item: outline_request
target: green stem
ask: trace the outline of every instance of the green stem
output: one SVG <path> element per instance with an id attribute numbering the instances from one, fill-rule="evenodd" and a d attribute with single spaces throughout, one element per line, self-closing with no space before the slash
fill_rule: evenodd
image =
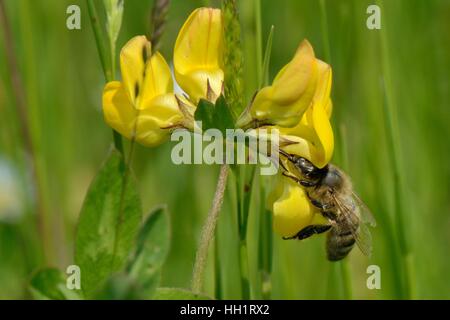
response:
<path id="1" fill-rule="evenodd" d="M 115 54 L 112 50 L 115 50 L 115 46 L 110 45 L 111 51 L 109 55 L 107 46 L 104 40 L 106 37 L 105 33 L 102 29 L 99 22 L 99 18 L 96 10 L 95 5 L 93 0 L 86 0 L 88 8 L 88 11 L 96 43 L 104 74 L 105 78 L 107 82 L 113 81 L 115 72 L 114 71 L 115 65 L 114 61 Z M 120 134 L 113 130 L 113 139 L 115 147 L 121 154 L 124 154 L 123 147 L 122 138 Z"/>
<path id="2" fill-rule="evenodd" d="M 272 219 L 271 212 L 267 211 L 265 203 L 266 199 L 266 193 L 263 182 L 263 179 L 260 175 L 259 183 L 260 195 L 259 218 L 259 234 L 258 245 L 259 249 L 258 252 L 258 265 L 260 281 L 260 294 L 263 299 L 270 299 L 271 295 L 271 278 L 272 256 Z"/>
<path id="3" fill-rule="evenodd" d="M 343 287 L 344 299 L 351 300 L 352 298 L 352 285 L 351 272 L 348 257 L 340 262 L 341 266 L 340 271 L 340 275 L 342 279 Z M 341 125 L 339 128 L 340 138 L 340 156 L 341 160 L 340 162 L 342 167 L 346 172 L 348 169 L 348 157 L 347 138 L 345 125 Z"/>
<path id="4" fill-rule="evenodd" d="M 196 255 L 192 278 L 191 288 L 194 293 L 201 293 L 204 278 L 205 266 L 206 266 L 209 244 L 213 238 L 218 218 L 223 202 L 224 193 L 226 186 L 229 170 L 228 165 L 224 164 L 221 167 L 213 202 L 202 230 L 200 242 Z"/>
<path id="5" fill-rule="evenodd" d="M 395 211 L 395 217 L 401 254 L 401 261 L 404 277 L 404 283 L 403 288 L 404 294 L 403 298 L 410 299 L 414 299 L 415 295 L 413 268 L 413 257 L 406 225 L 407 221 L 405 217 L 405 203 L 401 167 L 401 152 L 399 130 L 397 117 L 398 113 L 393 91 L 393 85 L 391 75 L 391 69 L 389 57 L 389 46 L 387 36 L 386 22 L 379 32 L 380 37 L 381 51 L 385 95 L 384 112 L 390 160 L 393 165 L 394 195 Z M 382 1 L 379 2 L 382 8 L 382 12 L 386 12 Z"/>
<path id="6" fill-rule="evenodd" d="M 45 263 L 51 260 L 53 252 L 51 244 L 51 239 L 49 229 L 49 218 L 47 213 L 42 185 L 42 178 L 38 163 L 38 156 L 36 150 L 35 142 L 32 135 L 29 113 L 26 97 L 26 92 L 23 84 L 22 77 L 17 60 L 17 55 L 14 48 L 14 41 L 8 18 L 3 0 L 0 0 L 0 22 L 4 37 L 4 42 L 6 65 L 11 76 L 12 94 L 16 108 L 23 142 L 25 151 L 28 157 L 27 165 L 31 176 L 31 181 L 33 185 L 33 191 L 35 192 L 37 228 L 37 233 L 40 239 Z"/>
<path id="7" fill-rule="evenodd" d="M 221 270 L 219 252 L 219 240 L 217 234 L 214 240 L 214 265 L 215 269 L 214 276 L 215 285 L 214 287 L 215 293 L 215 297 L 217 300 L 221 300 L 223 298 L 222 291 L 221 274 Z"/>
<path id="8" fill-rule="evenodd" d="M 262 50 L 262 31 L 261 20 L 262 22 L 261 15 L 261 2 L 260 0 L 256 0 L 254 1 L 255 17 L 255 25 L 256 33 L 255 37 L 256 45 L 256 70 L 259 87 L 260 87 L 262 82 L 263 76 L 263 69 L 262 61 L 263 57 Z"/>
<path id="9" fill-rule="evenodd" d="M 238 255 L 242 295 L 242 299 L 250 299 L 250 288 L 248 266 L 248 258 L 246 236 L 248 213 L 245 202 L 249 200 L 245 200 L 246 195 L 243 195 L 243 191 L 245 192 L 242 181 L 244 180 L 241 171 L 241 167 L 237 166 L 235 171 L 236 175 L 236 183 L 237 211 L 238 225 L 239 247 L 239 257 Z"/>
<path id="10" fill-rule="evenodd" d="M 324 55 L 326 62 L 331 64 L 331 56 L 329 34 L 328 27 L 328 23 L 327 10 L 325 0 L 320 0 L 321 23 L 322 33 L 322 39 L 324 50 Z M 343 297 L 348 300 L 352 299 L 352 282 L 349 262 L 347 258 L 339 262 L 339 275 L 341 278 L 343 289 Z M 347 170 L 348 166 L 347 146 L 346 145 L 345 129 L 342 125 L 339 132 L 340 134 L 340 146 L 339 154 L 341 159 L 341 164 L 344 170 Z M 337 273 L 333 273 L 329 276 L 337 276 Z"/>
<path id="11" fill-rule="evenodd" d="M 323 41 L 325 59 L 327 63 L 331 64 L 331 55 L 329 38 L 328 23 L 326 7 L 325 0 L 320 0 L 321 23 L 322 35 L 322 43 Z"/>
<path id="12" fill-rule="evenodd" d="M 274 26 L 272 25 L 267 39 L 262 68 L 262 73 L 259 86 L 259 89 L 268 84 L 269 80 L 269 70 L 270 60 L 272 48 L 274 30 Z"/>

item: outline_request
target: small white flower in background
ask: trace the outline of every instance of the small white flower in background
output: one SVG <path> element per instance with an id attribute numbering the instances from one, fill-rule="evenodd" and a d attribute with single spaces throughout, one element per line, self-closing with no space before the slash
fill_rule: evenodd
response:
<path id="1" fill-rule="evenodd" d="M 21 200 L 19 184 L 19 178 L 15 167 L 9 162 L 4 159 L 0 158 L 0 222 L 5 222 L 9 223 L 17 221 L 21 216 L 23 212 L 23 208 Z"/>

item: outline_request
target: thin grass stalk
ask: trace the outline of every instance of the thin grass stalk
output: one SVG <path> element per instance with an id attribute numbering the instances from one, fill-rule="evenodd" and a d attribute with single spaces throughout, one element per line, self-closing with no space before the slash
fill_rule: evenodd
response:
<path id="1" fill-rule="evenodd" d="M 323 44 L 325 61 L 331 65 L 331 56 L 329 34 L 328 23 L 327 10 L 325 0 L 320 0 L 321 23 L 322 33 L 322 40 Z M 339 263 L 339 275 L 341 278 L 343 289 L 344 299 L 352 299 L 352 285 L 350 269 L 348 258 L 347 258 L 340 262 Z M 340 131 L 341 140 L 340 138 L 341 146 L 339 153 L 341 157 L 341 163 L 345 171 L 348 164 L 346 143 L 344 135 L 345 134 L 341 129 Z M 331 273 L 329 277 L 337 276 L 337 273 Z M 328 290 L 333 290 L 331 286 Z"/>
<path id="2" fill-rule="evenodd" d="M 0 0 L 0 17 L 1 29 L 3 30 L 5 54 L 6 58 L 6 64 L 11 77 L 13 98 L 17 111 L 21 134 L 24 146 L 27 156 L 26 162 L 30 172 L 36 204 L 37 233 L 41 242 L 42 252 L 43 252 L 44 262 L 48 262 L 52 254 L 49 227 L 48 217 L 43 194 L 41 176 L 38 166 L 38 159 L 35 144 L 32 135 L 25 89 L 23 83 L 21 74 L 16 57 L 16 53 L 14 49 L 14 41 L 5 6 L 4 1 Z"/>
<path id="3" fill-rule="evenodd" d="M 271 285 L 272 259 L 272 217 L 271 212 L 266 209 L 266 192 L 263 179 L 261 176 L 260 179 L 259 188 L 260 192 L 260 198 L 259 213 L 260 217 L 259 234 L 258 245 L 259 243 L 258 258 L 258 266 L 261 286 L 260 289 L 260 294 L 263 299 L 270 299 L 272 286 Z"/>
<path id="4" fill-rule="evenodd" d="M 322 33 L 322 41 L 324 49 L 324 53 L 325 57 L 327 63 L 331 64 L 331 55 L 328 26 L 328 22 L 326 6 L 325 0 L 320 0 L 321 25 Z"/>
<path id="5" fill-rule="evenodd" d="M 166 25 L 166 20 L 169 9 L 170 4 L 170 0 L 155 0 L 153 6 L 151 17 L 152 17 L 152 24 L 150 40 L 152 44 L 152 49 L 154 52 L 158 51 L 161 45 L 161 38 L 164 33 Z"/>
<path id="6" fill-rule="evenodd" d="M 105 42 L 106 36 L 105 31 L 101 27 L 99 18 L 96 10 L 95 5 L 93 0 L 86 0 L 88 8 L 88 11 L 95 39 L 105 78 L 107 82 L 113 81 L 115 72 L 112 69 L 113 65 L 111 62 L 112 58 L 108 52 L 107 46 Z M 112 129 L 113 133 L 113 140 L 115 148 L 123 155 L 124 154 L 122 137 L 119 133 Z"/>
<path id="7" fill-rule="evenodd" d="M 352 288 L 352 283 L 350 266 L 349 259 L 345 258 L 339 262 L 341 266 L 340 271 L 340 275 L 342 279 L 344 299 L 349 300 L 353 299 Z M 347 139 L 346 128 L 343 124 L 339 126 L 340 140 L 340 157 L 341 161 L 340 162 L 343 170 L 347 172 L 349 167 L 348 160 L 348 154 Z"/>
<path id="8" fill-rule="evenodd" d="M 221 275 L 222 274 L 221 269 L 219 253 L 219 247 L 220 249 L 218 236 L 217 233 L 214 239 L 214 281 L 215 299 L 219 300 L 223 299 Z"/>
<path id="9" fill-rule="evenodd" d="M 260 202 L 259 206 L 258 247 L 258 268 L 260 285 L 259 292 L 260 297 L 264 299 L 270 299 L 271 293 L 271 283 L 272 249 L 272 217 L 270 212 L 266 208 L 265 204 L 266 198 L 266 194 L 263 177 L 260 176 L 259 183 Z M 262 72 L 258 90 L 269 83 L 269 69 L 272 47 L 274 31 L 274 26 L 272 25 L 267 39 L 262 67 Z"/>
<path id="10" fill-rule="evenodd" d="M 256 51 L 256 68 L 257 78 L 260 84 L 262 83 L 260 79 L 263 79 L 263 65 L 262 58 L 263 60 L 262 47 L 262 27 L 261 4 L 261 0 L 254 0 L 255 18 L 255 27 L 256 33 L 255 37 Z"/>
<path id="11" fill-rule="evenodd" d="M 244 176 L 245 176 L 241 170 L 242 166 L 236 166 L 235 170 L 236 182 L 236 197 L 238 229 L 238 235 L 239 239 L 238 244 L 238 253 L 239 251 L 238 259 L 241 287 L 241 295 L 242 299 L 250 299 L 250 288 L 248 266 L 248 260 L 246 237 L 246 220 L 243 203 L 244 203 L 243 187 L 245 179 Z"/>
<path id="12" fill-rule="evenodd" d="M 265 51 L 264 55 L 264 59 L 262 65 L 262 73 L 259 86 L 258 89 L 260 89 L 264 86 L 268 85 L 269 81 L 269 71 L 270 61 L 272 49 L 274 30 L 274 26 L 272 25 L 267 39 Z"/>
<path id="13" fill-rule="evenodd" d="M 394 195 L 395 218 L 399 244 L 401 253 L 401 262 L 403 270 L 403 298 L 410 299 L 414 299 L 415 295 L 415 289 L 413 263 L 413 254 L 410 243 L 409 234 L 407 230 L 407 220 L 405 217 L 405 193 L 403 179 L 400 139 L 398 124 L 398 115 L 397 106 L 393 89 L 394 88 L 391 75 L 391 69 L 389 55 L 390 51 L 386 26 L 386 22 L 384 22 L 382 29 L 379 31 L 384 85 L 385 98 L 384 109 L 385 123 L 386 127 L 390 160 L 393 165 Z M 381 11 L 386 12 L 384 9 L 384 2 L 380 0 Z"/>

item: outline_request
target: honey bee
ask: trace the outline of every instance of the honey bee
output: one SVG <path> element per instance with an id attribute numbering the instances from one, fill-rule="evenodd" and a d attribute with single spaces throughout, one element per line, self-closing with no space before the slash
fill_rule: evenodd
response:
<path id="1" fill-rule="evenodd" d="M 319 234 L 328 231 L 326 243 L 327 258 L 331 261 L 338 261 L 346 257 L 356 243 L 363 254 L 370 256 L 372 248 L 371 243 L 371 234 L 366 224 L 375 227 L 376 223 L 374 218 L 370 211 L 360 198 L 354 193 L 350 179 L 344 172 L 333 164 L 329 164 L 322 168 L 315 167 L 311 162 L 304 158 L 293 155 L 280 150 L 280 154 L 285 156 L 293 170 L 288 170 L 280 158 L 280 163 L 284 170 L 283 175 L 287 176 L 295 181 L 305 188 L 308 196 L 312 204 L 319 209 L 321 213 L 329 222 L 329 224 L 323 225 L 310 225 L 301 230 L 296 235 L 283 239 L 305 239 L 315 234 Z M 291 171 L 298 171 L 293 175 Z"/>

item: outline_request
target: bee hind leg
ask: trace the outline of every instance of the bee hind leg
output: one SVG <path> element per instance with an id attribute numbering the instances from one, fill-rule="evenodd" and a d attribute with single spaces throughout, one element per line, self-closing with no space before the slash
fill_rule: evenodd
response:
<path id="1" fill-rule="evenodd" d="M 302 240 L 310 237 L 314 235 L 315 234 L 319 234 L 323 233 L 327 231 L 331 228 L 331 225 L 310 225 L 304 228 L 295 235 L 290 237 L 283 237 L 283 240 L 287 240 L 294 239 Z"/>

